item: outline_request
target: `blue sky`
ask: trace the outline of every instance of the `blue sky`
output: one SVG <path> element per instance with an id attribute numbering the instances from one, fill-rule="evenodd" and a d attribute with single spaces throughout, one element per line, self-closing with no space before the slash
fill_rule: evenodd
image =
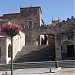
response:
<path id="1" fill-rule="evenodd" d="M 46 24 L 50 24 L 53 17 L 54 20 L 58 19 L 59 16 L 59 19 L 63 20 L 63 19 L 67 20 L 65 19 L 72 17 L 70 16 L 74 16 L 75 13 L 74 10 L 75 5 L 74 4 L 75 0 L 0 0 L 0 16 L 4 14 L 13 13 L 19 13 L 20 11 L 20 6 L 23 7 L 37 6 L 41 6 L 42 10 L 42 17 L 44 21 Z"/>

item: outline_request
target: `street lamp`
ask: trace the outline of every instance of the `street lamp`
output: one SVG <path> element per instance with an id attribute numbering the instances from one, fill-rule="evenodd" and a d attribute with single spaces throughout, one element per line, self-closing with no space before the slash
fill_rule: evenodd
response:
<path id="1" fill-rule="evenodd" d="M 11 75 L 13 75 L 13 37 L 11 37 Z"/>
<path id="2" fill-rule="evenodd" d="M 10 31 L 6 31 L 7 35 L 11 37 L 11 75 L 13 75 L 13 36 L 17 35 L 19 33 L 19 29 L 17 28 L 16 28 L 13 30 L 10 29 Z"/>

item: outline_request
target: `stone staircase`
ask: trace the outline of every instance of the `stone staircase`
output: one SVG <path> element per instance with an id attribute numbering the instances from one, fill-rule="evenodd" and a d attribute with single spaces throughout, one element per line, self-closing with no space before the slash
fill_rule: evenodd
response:
<path id="1" fill-rule="evenodd" d="M 53 55 L 54 51 L 52 51 L 50 45 L 34 45 L 36 46 L 30 45 L 31 46 L 27 45 L 29 46 L 24 46 L 21 51 L 18 52 L 14 60 L 15 64 L 17 61 L 18 63 L 25 62 L 33 62 L 37 61 L 35 62 L 42 61 L 46 61 L 50 60 L 50 56 L 54 55 L 54 53 Z"/>

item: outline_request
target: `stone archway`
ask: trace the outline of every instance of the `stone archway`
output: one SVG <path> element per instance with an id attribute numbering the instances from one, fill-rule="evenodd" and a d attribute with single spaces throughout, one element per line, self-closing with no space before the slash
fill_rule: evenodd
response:
<path id="1" fill-rule="evenodd" d="M 36 41 L 36 45 L 40 45 L 40 47 L 44 46 L 47 47 L 46 50 L 47 51 L 46 54 L 48 52 L 49 53 L 48 58 L 49 56 L 49 60 L 55 60 L 55 35 L 54 34 L 50 34 L 44 33 L 46 34 L 41 34 L 37 36 Z"/>
<path id="2" fill-rule="evenodd" d="M 48 45 L 55 46 L 55 35 L 53 34 L 41 34 L 37 36 L 36 39 L 36 45 Z"/>
<path id="3" fill-rule="evenodd" d="M 61 46 L 61 51 L 62 59 L 64 59 L 73 58 L 74 56 L 74 45 L 72 41 L 64 41 Z"/>

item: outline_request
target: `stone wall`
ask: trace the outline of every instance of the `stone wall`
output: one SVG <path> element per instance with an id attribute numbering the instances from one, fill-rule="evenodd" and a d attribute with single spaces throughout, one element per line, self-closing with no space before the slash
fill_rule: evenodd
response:
<path id="1" fill-rule="evenodd" d="M 69 41 L 73 43 L 74 47 L 74 53 L 75 51 L 75 31 L 74 33 L 75 29 L 75 18 L 73 17 L 69 18 L 66 19 L 68 20 L 64 20 L 60 22 L 60 23 L 56 25 L 56 32 L 55 36 L 56 40 L 55 41 L 55 45 L 56 57 L 58 60 L 62 59 L 62 52 L 61 48 L 62 44 L 64 41 L 68 42 Z M 68 45 L 68 44 L 67 43 L 67 45 Z M 66 50 L 67 52 L 67 49 Z"/>
<path id="2" fill-rule="evenodd" d="M 14 36 L 13 41 L 13 59 L 19 50 L 20 52 L 22 48 L 24 45 L 25 47 L 25 34 L 21 32 L 19 32 L 19 35 Z"/>
<path id="3" fill-rule="evenodd" d="M 12 23 L 17 23 L 22 24 L 24 32 L 25 32 L 25 36 L 23 35 L 18 35 L 13 38 L 14 43 L 13 41 L 13 43 L 14 47 L 13 45 L 14 51 L 14 58 L 18 50 L 19 52 L 25 43 L 26 46 L 27 45 L 36 45 L 37 37 L 41 35 L 48 34 L 53 34 L 55 37 L 55 49 L 56 57 L 57 59 L 61 59 L 62 58 L 61 51 L 61 44 L 64 40 L 67 41 L 65 40 L 73 41 L 75 45 L 75 19 L 72 15 L 71 19 L 69 18 L 66 19 L 68 20 L 58 21 L 60 20 L 52 21 L 52 24 L 48 25 L 44 25 L 44 23 L 42 19 L 42 12 L 40 7 L 29 7 L 25 8 L 20 8 L 20 13 L 8 14 L 6 14 L 0 17 L 1 21 L 2 20 L 8 21 L 6 23 L 10 21 Z M 31 24 L 33 24 L 30 28 L 29 25 L 29 21 L 30 21 L 34 22 Z M 3 22 L 0 22 L 1 26 Z M 34 11 L 36 10 L 37 12 L 35 13 Z"/>
<path id="4" fill-rule="evenodd" d="M 6 55 L 6 48 L 7 50 L 6 45 L 6 37 L 4 36 L 0 36 L 0 50 L 1 48 L 0 55 L 0 63 L 6 63 L 6 58 L 7 60 Z"/>
<path id="5" fill-rule="evenodd" d="M 0 35 L 0 63 L 8 63 L 11 59 L 11 57 L 8 57 L 9 52 L 8 54 L 9 50 L 8 52 L 9 43 L 11 46 L 11 38 L 9 36 L 5 36 L 3 35 L 4 36 Z M 15 57 L 18 51 L 21 51 L 22 47 L 25 46 L 25 34 L 23 32 L 19 32 L 19 35 L 14 36 L 13 39 L 13 59 Z"/>

